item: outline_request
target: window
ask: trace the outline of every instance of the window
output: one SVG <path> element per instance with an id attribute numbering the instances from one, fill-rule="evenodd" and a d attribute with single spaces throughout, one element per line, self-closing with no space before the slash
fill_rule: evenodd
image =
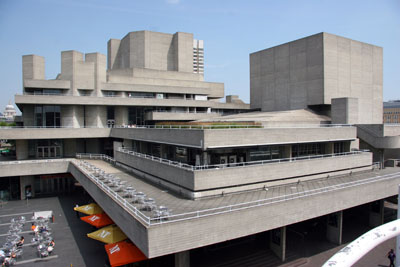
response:
<path id="1" fill-rule="evenodd" d="M 36 105 L 34 109 L 35 125 L 35 126 L 46 127 L 59 127 L 61 126 L 60 113 L 60 106 L 48 105 Z"/>

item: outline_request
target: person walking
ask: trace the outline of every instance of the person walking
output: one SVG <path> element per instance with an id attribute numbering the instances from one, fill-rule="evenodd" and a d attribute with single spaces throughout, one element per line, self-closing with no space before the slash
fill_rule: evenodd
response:
<path id="1" fill-rule="evenodd" d="M 390 263 L 389 267 L 395 267 L 394 261 L 395 261 L 396 256 L 393 249 L 392 249 L 388 252 L 387 256 L 390 261 Z"/>

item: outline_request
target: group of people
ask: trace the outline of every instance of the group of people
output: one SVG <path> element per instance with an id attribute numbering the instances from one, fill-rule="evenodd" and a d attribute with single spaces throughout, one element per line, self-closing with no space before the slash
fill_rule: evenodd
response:
<path id="1" fill-rule="evenodd" d="M 51 241 L 43 244 L 39 245 L 38 249 L 39 251 L 45 249 L 49 255 L 53 251 L 55 246 L 55 242 L 54 239 L 51 239 Z M 36 223 L 32 223 L 31 228 L 37 238 L 42 233 L 48 232 L 48 228 L 47 230 L 46 226 L 38 226 L 34 224 Z"/>

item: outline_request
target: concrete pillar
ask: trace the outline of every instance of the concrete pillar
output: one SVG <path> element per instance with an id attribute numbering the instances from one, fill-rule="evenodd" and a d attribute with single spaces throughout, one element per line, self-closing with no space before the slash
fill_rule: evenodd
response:
<path id="1" fill-rule="evenodd" d="M 190 251 L 182 251 L 184 252 L 175 253 L 175 267 L 190 267 Z"/>
<path id="2" fill-rule="evenodd" d="M 105 55 L 98 53 L 87 53 L 89 54 L 85 54 L 85 62 L 93 62 L 94 64 L 94 83 L 95 95 L 98 96 L 102 96 L 101 85 L 106 82 L 106 64 L 107 60 Z"/>
<path id="3" fill-rule="evenodd" d="M 30 185 L 31 187 L 32 197 L 36 196 L 35 195 L 34 182 L 34 176 L 30 175 L 32 176 L 21 176 L 20 179 L 20 188 L 21 200 L 22 200 L 26 199 L 25 188 L 26 186 Z"/>
<path id="4" fill-rule="evenodd" d="M 34 105 L 24 105 L 23 107 L 22 114 L 23 122 L 24 126 L 33 126 L 35 125 L 34 118 Z"/>
<path id="5" fill-rule="evenodd" d="M 203 165 L 208 165 L 209 163 L 209 159 L 208 154 L 205 150 L 203 153 Z"/>
<path id="6" fill-rule="evenodd" d="M 292 156 L 292 146 L 290 145 L 286 145 L 284 146 L 283 155 L 282 154 L 283 158 L 291 158 Z"/>
<path id="7" fill-rule="evenodd" d="M 28 140 L 16 140 L 16 159 L 19 160 L 28 159 L 29 155 L 28 142 Z"/>
<path id="8" fill-rule="evenodd" d="M 328 142 L 327 144 L 326 142 L 325 149 L 325 154 L 333 154 L 334 152 L 334 143 L 332 142 Z"/>
<path id="9" fill-rule="evenodd" d="M 370 203 L 369 220 L 369 226 L 374 228 L 383 224 L 384 220 L 384 200 L 380 200 Z"/>
<path id="10" fill-rule="evenodd" d="M 77 143 L 76 139 L 65 139 L 63 140 L 64 146 L 63 150 L 64 154 L 64 157 L 75 157 L 77 152 Z"/>
<path id="11" fill-rule="evenodd" d="M 99 128 L 107 127 L 107 106 L 86 106 L 85 119 L 87 128 L 88 127 L 101 127 Z"/>
<path id="12" fill-rule="evenodd" d="M 115 156 L 115 151 L 118 150 L 119 147 L 122 147 L 123 143 L 122 142 L 114 141 L 113 144 L 113 148 L 114 154 Z"/>
<path id="13" fill-rule="evenodd" d="M 120 125 L 128 125 L 128 107 L 122 106 L 116 106 L 115 109 L 115 125 L 119 126 Z"/>
<path id="14" fill-rule="evenodd" d="M 79 95 L 78 92 L 78 81 L 77 77 L 79 74 L 79 69 L 78 65 L 79 63 L 83 64 L 83 54 L 79 52 L 75 51 L 62 51 L 61 54 L 61 74 L 60 76 L 61 80 L 70 80 L 71 84 L 70 90 L 72 91 L 68 92 L 73 94 L 71 95 Z"/>
<path id="15" fill-rule="evenodd" d="M 78 128 L 84 126 L 84 117 L 83 106 L 77 106 L 61 105 L 61 126 L 68 127 Z"/>
<path id="16" fill-rule="evenodd" d="M 360 140 L 358 138 L 352 141 L 350 141 L 350 151 L 359 149 L 359 144 Z"/>
<path id="17" fill-rule="evenodd" d="M 335 244 L 340 245 L 342 244 L 343 220 L 343 211 L 340 211 L 327 215 L 327 233 L 326 231 L 327 240 Z"/>
<path id="18" fill-rule="evenodd" d="M 119 48 L 121 41 L 122 40 L 116 39 L 110 39 L 107 44 L 108 50 L 107 54 L 108 58 L 108 69 L 113 69 L 115 60 L 116 59 Z"/>
<path id="19" fill-rule="evenodd" d="M 270 248 L 275 255 L 279 257 L 282 261 L 285 261 L 286 257 L 286 226 L 283 227 L 271 230 L 270 238 L 269 242 Z"/>

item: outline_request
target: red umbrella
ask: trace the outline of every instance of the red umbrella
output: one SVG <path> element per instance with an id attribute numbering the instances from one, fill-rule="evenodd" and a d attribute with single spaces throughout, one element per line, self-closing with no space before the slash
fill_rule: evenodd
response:
<path id="1" fill-rule="evenodd" d="M 114 223 L 108 216 L 107 214 L 103 213 L 99 214 L 95 214 L 90 216 L 81 217 L 81 221 L 82 220 L 98 228 L 100 228 Z"/>
<path id="2" fill-rule="evenodd" d="M 147 258 L 135 245 L 129 242 L 125 241 L 104 245 L 109 258 L 111 266 L 114 267 L 125 265 L 131 263 L 138 262 L 144 260 L 148 259 Z"/>

